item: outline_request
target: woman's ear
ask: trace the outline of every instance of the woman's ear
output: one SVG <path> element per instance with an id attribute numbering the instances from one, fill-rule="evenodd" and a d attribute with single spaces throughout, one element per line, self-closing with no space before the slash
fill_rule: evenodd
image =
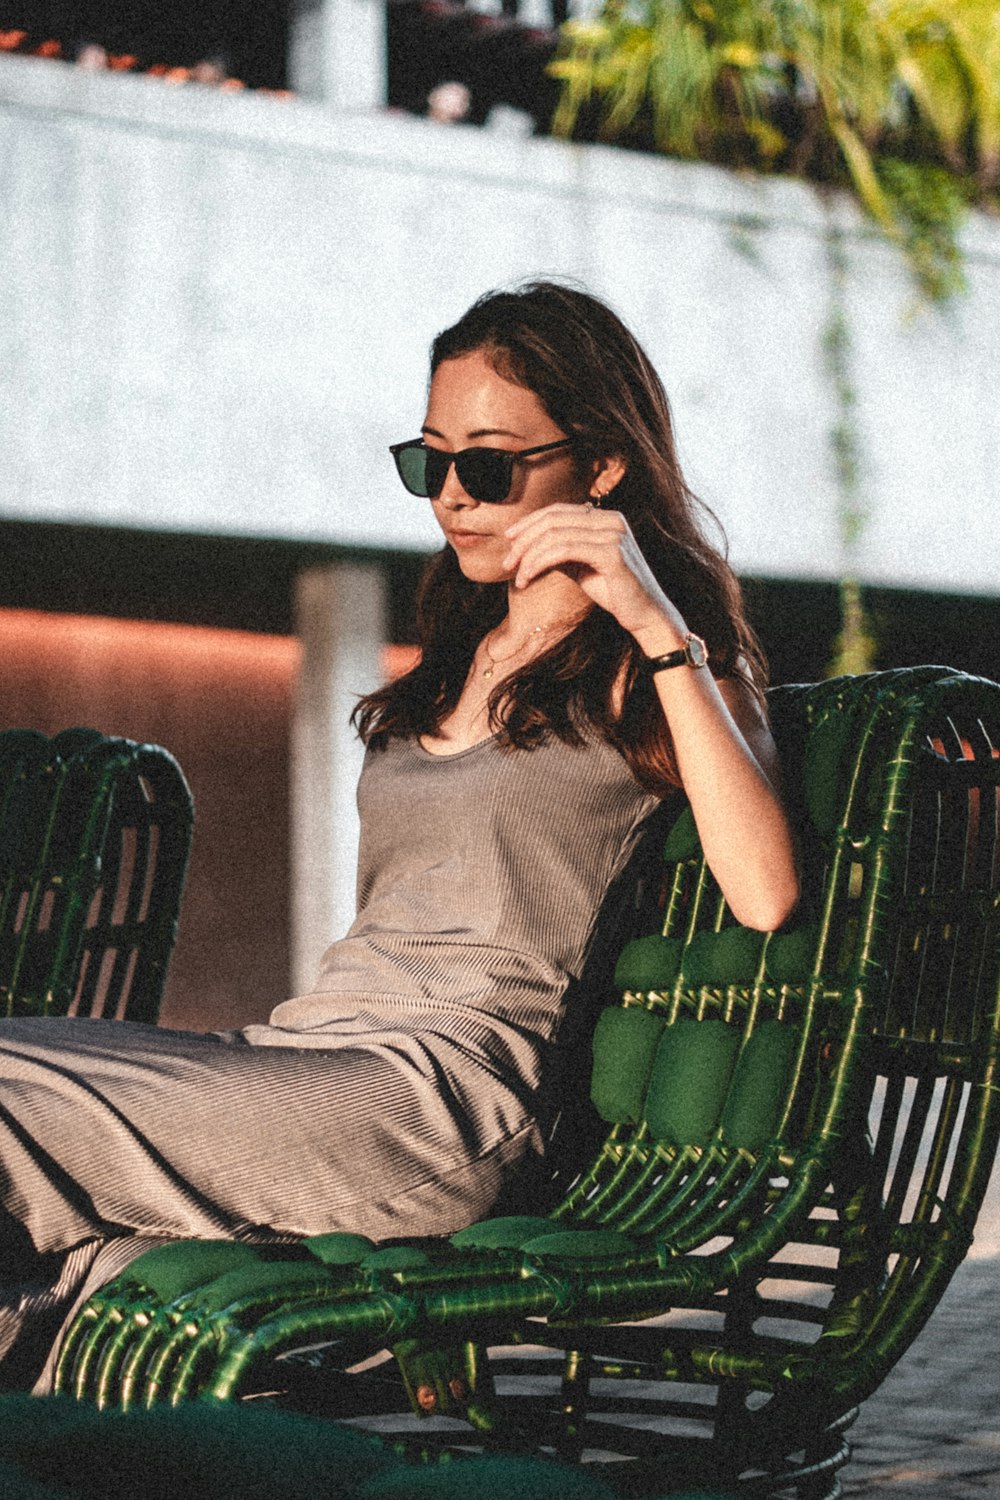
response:
<path id="1" fill-rule="evenodd" d="M 609 497 L 625 475 L 627 468 L 626 460 L 618 454 L 596 461 L 594 468 L 594 473 L 589 492 L 592 499 L 599 503 Z"/>

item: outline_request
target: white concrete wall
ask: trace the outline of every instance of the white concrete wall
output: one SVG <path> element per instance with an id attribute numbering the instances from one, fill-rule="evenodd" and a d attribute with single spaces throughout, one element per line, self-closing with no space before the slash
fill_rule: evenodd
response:
<path id="1" fill-rule="evenodd" d="M 614 302 L 649 346 L 672 395 L 689 478 L 725 521 L 737 567 L 752 574 L 833 577 L 842 566 L 828 437 L 835 415 L 819 347 L 830 294 L 822 207 L 802 184 L 739 180 L 714 169 L 545 140 L 519 141 L 377 113 L 330 113 L 310 104 L 169 88 L 152 79 L 79 73 L 60 64 L 0 56 L 0 515 L 421 548 L 435 541 L 429 510 L 400 490 L 384 448 L 420 427 L 428 339 L 485 288 L 530 274 L 571 273 Z M 872 581 L 996 592 L 1000 570 L 995 477 L 1000 466 L 1000 228 L 977 220 L 967 234 L 972 293 L 947 313 L 906 318 L 912 292 L 898 259 L 841 204 L 835 210 L 850 234 L 848 300 L 871 515 L 860 572 Z"/>

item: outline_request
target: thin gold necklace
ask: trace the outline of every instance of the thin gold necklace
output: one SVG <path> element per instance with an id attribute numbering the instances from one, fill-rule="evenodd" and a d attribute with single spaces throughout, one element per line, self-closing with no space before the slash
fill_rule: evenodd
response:
<path id="1" fill-rule="evenodd" d="M 540 625 L 534 628 L 516 647 L 513 651 L 502 657 L 494 657 L 490 650 L 489 641 L 490 632 L 483 638 L 482 645 L 488 659 L 489 665 L 481 672 L 484 679 L 492 679 L 495 667 L 516 657 L 532 637 L 543 633 L 546 628 Z M 549 631 L 555 627 L 548 627 Z"/>

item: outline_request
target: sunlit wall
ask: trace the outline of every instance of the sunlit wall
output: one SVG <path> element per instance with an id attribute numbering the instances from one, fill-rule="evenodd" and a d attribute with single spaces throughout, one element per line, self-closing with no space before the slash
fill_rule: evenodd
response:
<path id="1" fill-rule="evenodd" d="M 740 178 L 716 169 L 601 147 L 583 147 L 383 114 L 336 113 L 302 102 L 167 87 L 140 76 L 83 73 L 60 63 L 0 56 L 0 515 L 403 548 L 434 545 L 429 508 L 401 492 L 385 449 L 421 425 L 427 340 L 486 287 L 530 274 L 570 273 L 612 299 L 647 343 L 671 392 L 688 476 L 725 523 L 738 569 L 757 576 L 836 578 L 845 565 L 831 442 L 845 419 L 824 361 L 825 333 L 835 312 L 849 333 L 845 370 L 861 456 L 860 503 L 869 511 L 855 567 L 869 581 L 995 593 L 1000 572 L 1000 531 L 990 524 L 1000 457 L 1000 227 L 978 218 L 965 239 L 971 292 L 947 312 L 912 314 L 912 289 L 898 256 L 841 200 L 828 209 L 800 182 Z M 838 293 L 826 237 L 832 225 L 843 230 L 847 275 Z"/>

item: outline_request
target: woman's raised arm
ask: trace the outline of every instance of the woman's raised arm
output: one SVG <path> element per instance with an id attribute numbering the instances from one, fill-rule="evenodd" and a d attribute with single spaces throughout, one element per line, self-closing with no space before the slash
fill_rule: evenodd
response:
<path id="1" fill-rule="evenodd" d="M 705 855 L 736 918 L 746 925 L 767 931 L 783 924 L 798 901 L 799 885 L 793 836 L 780 798 L 778 756 L 763 712 L 747 683 L 735 676 L 717 683 L 710 670 L 685 665 L 656 672 L 654 682 L 673 740 L 678 770 L 695 818 Z M 515 591 L 555 569 L 571 578 L 595 604 L 608 612 L 634 637 L 646 657 L 655 658 L 682 648 L 689 627 L 650 569 L 623 515 L 585 505 L 558 504 L 533 512 L 506 529 L 511 545 L 504 563 L 514 570 Z"/>

